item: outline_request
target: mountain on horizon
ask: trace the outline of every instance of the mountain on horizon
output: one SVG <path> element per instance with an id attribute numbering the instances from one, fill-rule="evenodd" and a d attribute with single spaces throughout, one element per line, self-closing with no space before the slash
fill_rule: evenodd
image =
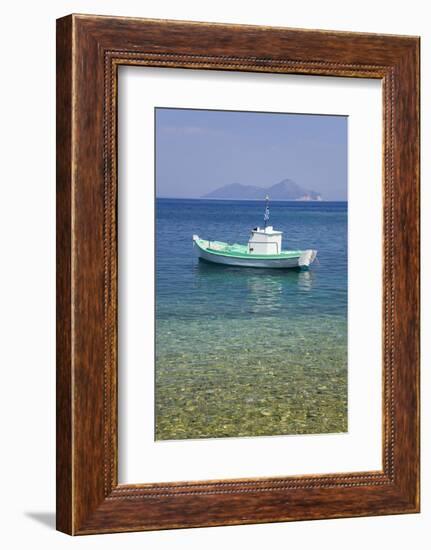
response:
<path id="1" fill-rule="evenodd" d="M 306 190 L 290 179 L 285 179 L 267 188 L 251 185 L 245 185 L 238 183 L 234 183 L 223 186 L 203 196 L 202 198 L 209 199 L 253 200 L 263 200 L 267 194 L 271 200 L 275 201 L 279 200 L 292 201 L 322 201 L 321 194 L 311 190 Z"/>

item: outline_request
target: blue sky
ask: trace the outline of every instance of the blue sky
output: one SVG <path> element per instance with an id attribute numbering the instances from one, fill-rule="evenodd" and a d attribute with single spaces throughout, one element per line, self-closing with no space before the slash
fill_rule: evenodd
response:
<path id="1" fill-rule="evenodd" d="M 324 200 L 347 200 L 347 117 L 326 115 L 296 115 L 280 113 L 269 113 L 156 108 L 156 192 L 159 197 L 197 198 L 225 184 L 238 183 L 268 187 L 286 178 L 292 179 L 303 188 L 321 193 Z"/>

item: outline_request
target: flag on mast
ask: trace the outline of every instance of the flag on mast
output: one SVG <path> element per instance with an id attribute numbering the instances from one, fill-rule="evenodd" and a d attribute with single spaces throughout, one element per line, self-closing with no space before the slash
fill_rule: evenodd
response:
<path id="1" fill-rule="evenodd" d="M 270 196 L 266 195 L 265 200 L 266 201 L 264 217 L 264 225 L 265 229 L 267 227 L 267 223 L 269 220 L 270 215 L 269 208 L 269 197 Z"/>

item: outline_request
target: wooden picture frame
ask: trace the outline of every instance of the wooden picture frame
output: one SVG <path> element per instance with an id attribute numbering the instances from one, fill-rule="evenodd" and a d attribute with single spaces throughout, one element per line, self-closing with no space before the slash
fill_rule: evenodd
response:
<path id="1" fill-rule="evenodd" d="M 57 529 L 69 534 L 82 534 L 405 513 L 419 512 L 419 38 L 415 37 L 108 17 L 72 15 L 57 20 Z M 117 268 L 116 217 L 117 177 L 117 69 L 119 65 L 205 69 L 382 79 L 383 87 L 384 139 L 383 180 L 384 211 L 383 319 L 383 471 L 198 482 L 119 485 L 117 474 Z"/>

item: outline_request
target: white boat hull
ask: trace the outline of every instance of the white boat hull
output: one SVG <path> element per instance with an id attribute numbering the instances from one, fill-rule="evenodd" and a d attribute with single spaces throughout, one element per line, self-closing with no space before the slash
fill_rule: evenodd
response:
<path id="1" fill-rule="evenodd" d="M 308 267 L 314 260 L 316 256 L 316 250 L 305 250 L 297 257 L 292 258 L 270 259 L 237 258 L 218 254 L 208 253 L 195 244 L 194 248 L 197 255 L 200 259 L 208 262 L 231 266 L 261 268 L 280 269 L 304 267 Z"/>

